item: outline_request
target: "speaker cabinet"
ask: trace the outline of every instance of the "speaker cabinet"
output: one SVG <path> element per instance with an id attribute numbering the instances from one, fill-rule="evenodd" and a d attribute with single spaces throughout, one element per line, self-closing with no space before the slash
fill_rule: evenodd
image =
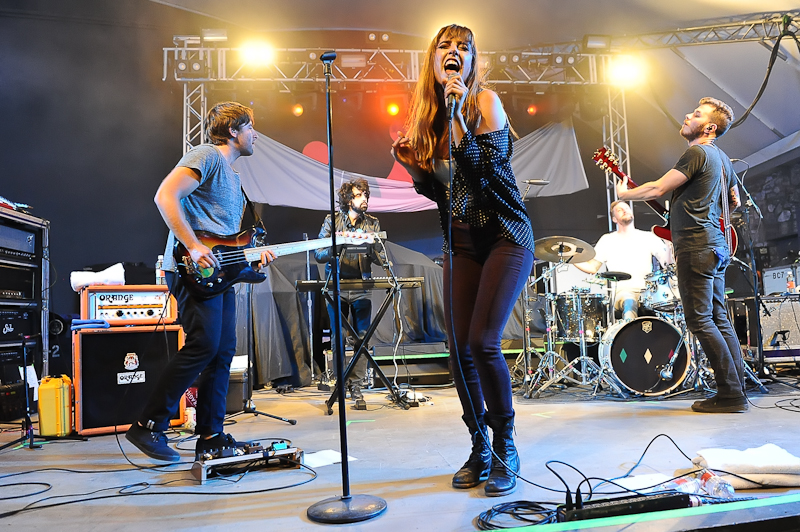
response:
<path id="1" fill-rule="evenodd" d="M 757 347 L 757 318 L 760 318 L 765 364 L 795 362 L 800 361 L 800 295 L 793 294 L 780 296 L 761 296 L 762 306 L 756 311 L 753 297 L 730 301 L 734 324 L 742 344 L 753 348 Z M 744 327 L 746 335 L 741 334 Z"/>
<path id="2" fill-rule="evenodd" d="M 106 434 L 125 431 L 138 417 L 154 389 L 167 362 L 183 346 L 184 336 L 181 327 L 177 325 L 159 326 L 114 327 L 103 329 L 80 329 L 73 332 L 73 378 L 75 394 L 75 430 L 82 435 Z M 177 417 L 170 422 L 172 426 L 184 423 L 185 401 L 182 397 Z"/>

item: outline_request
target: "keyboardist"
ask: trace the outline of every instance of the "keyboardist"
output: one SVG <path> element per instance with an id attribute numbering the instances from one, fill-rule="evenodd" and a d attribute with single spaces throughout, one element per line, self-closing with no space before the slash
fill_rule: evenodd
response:
<path id="1" fill-rule="evenodd" d="M 358 178 L 343 184 L 338 191 L 339 211 L 336 215 L 335 224 L 335 232 L 365 232 L 376 233 L 380 231 L 380 225 L 377 218 L 366 213 L 370 194 L 368 181 Z M 340 279 L 367 279 L 371 277 L 371 264 L 385 265 L 387 260 L 382 249 L 378 243 L 368 245 L 368 252 L 348 253 L 346 248 L 337 250 L 340 258 Z M 362 337 L 369 327 L 372 310 L 372 306 L 369 292 L 365 290 L 342 290 L 341 297 L 342 320 L 350 319 L 355 331 Z M 362 399 L 361 385 L 365 376 L 367 361 L 366 357 L 360 357 L 348 379 L 344 384 L 353 401 Z M 326 276 L 330 276 L 333 257 L 329 246 L 315 251 L 316 262 L 326 263 Z M 331 237 L 333 224 L 328 213 L 319 232 L 319 238 Z M 328 302 L 327 307 L 331 325 L 331 344 L 333 349 L 337 344 L 336 337 L 337 331 L 333 331 L 334 317 L 334 308 Z M 334 361 L 338 358 L 334 352 Z M 363 250 L 362 244 L 358 247 Z"/>

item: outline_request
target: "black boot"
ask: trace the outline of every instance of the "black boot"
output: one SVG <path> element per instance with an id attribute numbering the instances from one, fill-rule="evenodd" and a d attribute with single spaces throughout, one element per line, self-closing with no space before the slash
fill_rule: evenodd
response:
<path id="1" fill-rule="evenodd" d="M 452 480 L 452 487 L 459 489 L 465 489 L 474 487 L 488 478 L 491 465 L 491 452 L 488 445 L 488 431 L 482 415 L 477 416 L 477 423 L 474 416 L 468 415 L 464 415 L 462 418 L 467 426 L 471 435 L 472 443 L 472 449 L 468 459 L 462 467 L 454 476 Z"/>
<path id="2" fill-rule="evenodd" d="M 492 458 L 491 470 L 485 486 L 485 495 L 490 496 L 501 496 L 513 492 L 516 487 L 516 474 L 520 469 L 520 460 L 513 441 L 514 415 L 508 416 L 494 415 L 487 413 L 485 416 L 486 424 L 493 430 L 492 447 L 495 454 Z M 507 469 L 503 462 L 507 465 Z"/>

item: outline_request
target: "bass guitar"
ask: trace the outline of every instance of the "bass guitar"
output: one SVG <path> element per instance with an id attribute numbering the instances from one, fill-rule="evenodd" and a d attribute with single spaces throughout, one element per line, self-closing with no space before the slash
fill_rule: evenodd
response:
<path id="1" fill-rule="evenodd" d="M 619 162 L 617 157 L 610 152 L 609 148 L 604 147 L 594 152 L 592 159 L 599 166 L 603 169 L 612 173 L 618 178 L 622 180 L 626 177 L 628 177 L 627 185 L 628 189 L 636 188 L 638 185 L 619 168 Z M 654 225 L 651 229 L 655 235 L 665 240 L 672 241 L 671 232 L 668 226 L 669 212 L 665 207 L 655 200 L 649 200 L 645 202 L 656 214 L 662 218 L 664 226 Z M 729 247 L 731 251 L 731 256 L 735 254 L 738 244 L 738 238 L 735 229 L 730 225 L 726 225 L 724 218 L 720 218 L 720 229 L 729 241 Z"/>
<path id="2" fill-rule="evenodd" d="M 204 231 L 196 231 L 197 237 L 201 243 L 211 249 L 219 263 L 220 267 L 208 268 L 202 267 L 193 261 L 189 252 L 181 242 L 176 242 L 173 252 L 178 274 L 191 294 L 198 299 L 209 299 L 221 293 L 237 282 L 260 283 L 266 279 L 266 274 L 255 270 L 254 264 L 260 263 L 263 251 L 271 250 L 276 257 L 328 247 L 332 245 L 332 237 L 271 245 L 262 245 L 266 234 L 262 228 L 253 228 L 237 234 L 224 236 Z M 337 235 L 337 245 L 348 245 L 371 244 L 376 238 L 383 239 L 387 236 L 385 232 L 378 233 L 348 233 L 342 236 Z"/>

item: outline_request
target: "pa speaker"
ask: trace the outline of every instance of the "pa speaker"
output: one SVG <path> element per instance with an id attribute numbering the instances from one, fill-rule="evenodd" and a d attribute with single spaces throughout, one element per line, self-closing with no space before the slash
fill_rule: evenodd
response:
<path id="1" fill-rule="evenodd" d="M 169 359 L 177 354 L 184 341 L 183 331 L 179 325 L 159 326 L 115 327 L 103 329 L 80 329 L 73 332 L 73 378 L 75 393 L 75 430 L 82 435 L 104 434 L 127 430 L 138 417 L 154 389 Z M 184 423 L 184 399 L 174 420 L 170 420 L 173 426 Z"/>

